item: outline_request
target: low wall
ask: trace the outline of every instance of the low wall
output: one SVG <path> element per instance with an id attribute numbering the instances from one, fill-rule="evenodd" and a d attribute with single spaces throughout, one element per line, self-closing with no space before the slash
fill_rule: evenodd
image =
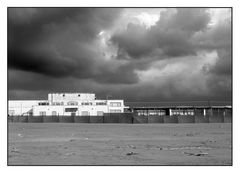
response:
<path id="1" fill-rule="evenodd" d="M 19 122 L 19 116 L 12 116 L 12 122 Z"/>
<path id="2" fill-rule="evenodd" d="M 232 121 L 232 115 L 231 111 L 228 110 L 223 113 L 219 110 L 217 116 L 215 111 L 213 116 L 208 114 L 212 114 L 208 112 L 206 116 L 198 114 L 194 116 L 186 116 L 180 115 L 166 116 L 168 115 L 162 116 L 153 115 L 147 116 L 139 116 L 134 113 L 118 113 L 104 114 L 104 116 L 8 116 L 8 122 L 14 122 L 14 123 L 18 122 L 27 123 L 27 122 L 32 123 L 43 123 L 41 122 L 48 123 L 58 123 L 56 122 L 65 123 L 119 123 L 125 123 L 129 124 L 150 123 L 231 123 Z"/>
<path id="3" fill-rule="evenodd" d="M 7 118 L 8 122 L 13 122 L 13 116 L 8 116 Z"/>
<path id="4" fill-rule="evenodd" d="M 72 116 L 59 116 L 59 122 L 62 123 L 73 123 L 74 121 L 74 117 Z"/>
<path id="5" fill-rule="evenodd" d="M 226 109 L 219 109 L 218 114 L 219 115 L 224 116 L 225 110 Z"/>
<path id="6" fill-rule="evenodd" d="M 194 112 L 195 117 L 196 115 L 199 116 L 203 116 L 204 114 L 204 109 L 195 109 Z"/>
<path id="7" fill-rule="evenodd" d="M 178 123 L 178 119 L 177 116 L 173 115 L 174 116 L 164 116 L 163 119 L 164 123 Z"/>
<path id="8" fill-rule="evenodd" d="M 18 122 L 27 123 L 28 121 L 28 116 L 19 116 L 18 119 L 19 117 Z"/>
<path id="9" fill-rule="evenodd" d="M 43 116 L 28 116 L 28 122 L 31 123 L 42 123 L 43 121 Z"/>
<path id="10" fill-rule="evenodd" d="M 119 123 L 123 123 L 132 124 L 133 122 L 133 113 L 122 113 L 120 114 L 119 115 Z"/>
<path id="11" fill-rule="evenodd" d="M 46 123 L 54 123 L 59 122 L 59 116 L 43 116 L 43 122 Z"/>
<path id="12" fill-rule="evenodd" d="M 148 116 L 148 123 L 163 123 L 163 116 L 159 116 L 152 115 Z"/>
<path id="13" fill-rule="evenodd" d="M 197 115 L 195 115 L 195 123 L 209 123 L 209 116 Z"/>
<path id="14" fill-rule="evenodd" d="M 232 123 L 232 115 L 225 115 L 224 118 L 224 123 Z"/>
<path id="15" fill-rule="evenodd" d="M 207 116 L 211 116 L 212 114 L 212 110 L 210 109 L 206 109 L 206 114 Z"/>
<path id="16" fill-rule="evenodd" d="M 212 109 L 212 115 L 214 116 L 218 116 L 218 112 L 219 113 L 218 109 Z"/>
<path id="17" fill-rule="evenodd" d="M 88 122 L 93 123 L 103 123 L 103 116 L 90 116 L 90 121 Z"/>
<path id="18" fill-rule="evenodd" d="M 105 113 L 103 117 L 103 123 L 118 123 L 119 121 L 119 114 L 117 113 Z"/>
<path id="19" fill-rule="evenodd" d="M 75 116 L 74 118 L 74 122 L 77 123 L 89 123 L 90 121 L 90 116 Z"/>
<path id="20" fill-rule="evenodd" d="M 225 109 L 225 115 L 232 116 L 232 110 L 230 109 Z"/>
<path id="21" fill-rule="evenodd" d="M 195 120 L 194 116 L 188 115 L 179 115 L 178 118 L 178 123 L 195 123 Z"/>
<path id="22" fill-rule="evenodd" d="M 146 116 L 142 116 L 134 115 L 133 118 L 133 124 L 137 124 L 148 123 L 148 117 Z"/>
<path id="23" fill-rule="evenodd" d="M 209 116 L 209 123 L 223 123 L 224 121 L 223 115 L 211 115 L 213 116 Z"/>

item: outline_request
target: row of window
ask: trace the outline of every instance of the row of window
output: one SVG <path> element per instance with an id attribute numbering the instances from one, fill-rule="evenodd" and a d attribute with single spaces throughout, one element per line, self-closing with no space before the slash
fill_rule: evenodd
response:
<path id="1" fill-rule="evenodd" d="M 83 111 L 82 110 L 81 115 L 86 116 L 90 115 L 88 111 Z M 46 115 L 46 111 L 41 111 L 38 113 L 42 116 L 45 116 Z M 101 116 L 105 113 L 103 111 L 97 111 L 97 115 Z M 52 111 L 52 115 L 57 115 L 57 112 L 56 111 Z"/>
<path id="2" fill-rule="evenodd" d="M 38 105 L 49 105 L 49 103 L 47 102 L 39 102 Z"/>
<path id="3" fill-rule="evenodd" d="M 137 110 L 137 114 L 139 115 L 143 115 L 147 116 L 148 115 L 166 115 L 166 112 L 163 110 Z"/>
<path id="4" fill-rule="evenodd" d="M 172 115 L 194 115 L 194 110 L 172 110 Z"/>
<path id="5" fill-rule="evenodd" d="M 112 107 L 121 107 L 121 102 L 111 102 L 110 105 Z M 78 105 L 78 102 L 71 101 L 66 104 L 68 105 Z M 64 105 L 64 102 L 53 102 L 52 105 Z M 81 105 L 93 105 L 93 103 L 91 102 L 82 102 Z M 107 105 L 107 103 L 105 102 L 96 102 L 96 105 Z M 39 105 L 49 105 L 49 103 L 45 102 L 40 102 Z"/>
<path id="6" fill-rule="evenodd" d="M 121 102 L 112 102 L 111 101 L 110 106 L 115 107 L 120 107 L 121 106 Z"/>
<path id="7" fill-rule="evenodd" d="M 65 94 L 60 94 L 64 97 L 65 97 Z M 78 94 L 78 98 L 79 97 L 82 95 Z"/>
<path id="8" fill-rule="evenodd" d="M 63 97 L 65 97 L 65 94 L 62 94 Z M 79 97 L 82 95 L 78 94 L 78 98 Z"/>
<path id="9" fill-rule="evenodd" d="M 81 105 L 93 105 L 93 103 L 91 102 L 82 102 Z M 53 105 L 64 105 L 64 102 L 59 103 L 61 102 L 53 102 Z M 68 102 L 67 105 L 78 105 L 78 102 Z M 107 105 L 106 102 L 96 102 L 96 105 Z"/>
<path id="10" fill-rule="evenodd" d="M 110 113 L 121 113 L 121 110 L 110 110 Z"/>

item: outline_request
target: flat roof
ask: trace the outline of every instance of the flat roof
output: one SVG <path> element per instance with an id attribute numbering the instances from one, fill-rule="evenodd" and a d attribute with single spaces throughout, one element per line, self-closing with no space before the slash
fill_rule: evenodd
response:
<path id="1" fill-rule="evenodd" d="M 125 106 L 129 106 L 131 108 L 177 108 L 206 108 L 210 107 L 215 108 L 221 108 L 219 107 L 226 108 L 232 108 L 231 103 L 227 102 L 210 102 L 210 105 L 209 102 L 125 102 Z"/>

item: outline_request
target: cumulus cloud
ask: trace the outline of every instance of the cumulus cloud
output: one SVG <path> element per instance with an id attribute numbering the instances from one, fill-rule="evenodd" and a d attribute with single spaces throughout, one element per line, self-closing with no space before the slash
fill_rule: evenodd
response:
<path id="1" fill-rule="evenodd" d="M 9 25 L 8 64 L 9 68 L 17 69 L 34 72 L 47 75 L 47 76 L 60 77 L 72 76 L 78 78 L 94 78 L 101 82 L 99 79 L 104 79 L 104 82 L 112 82 L 116 83 L 120 82 L 127 83 L 132 81 L 122 79 L 118 81 L 112 76 L 117 75 L 119 76 L 119 69 L 111 70 L 113 66 L 120 66 L 114 61 L 106 61 L 96 43 L 97 36 L 101 31 L 111 26 L 114 20 L 118 15 L 121 9 L 111 9 L 73 8 L 75 9 L 67 8 L 50 8 L 30 9 L 19 9 L 11 8 L 9 11 Z M 119 67 L 127 70 L 125 72 L 130 72 L 129 76 L 135 76 L 127 67 Z M 33 11 L 31 14 L 29 17 L 29 11 Z M 22 19 L 19 22 L 18 18 Z"/>
<path id="2" fill-rule="evenodd" d="M 94 92 L 102 98 L 109 93 L 115 97 L 133 101 L 140 101 L 182 100 L 186 99 L 193 100 L 223 99 L 227 100 L 231 99 L 231 18 L 229 9 L 223 9 L 224 12 L 215 13 L 215 9 L 194 8 L 142 9 L 100 8 L 8 8 L 8 42 L 9 94 L 10 98 L 28 98 L 41 97 L 49 92 Z"/>
<path id="3" fill-rule="evenodd" d="M 210 20 L 210 16 L 206 9 L 189 9 L 179 8 L 175 12 L 169 11 L 165 11 L 161 12 L 161 19 L 153 26 L 148 29 L 144 25 L 134 24 L 130 23 L 125 31 L 118 33 L 112 37 L 112 41 L 118 45 L 120 51 L 125 51 L 133 58 L 148 57 L 154 50 L 158 49 L 162 50 L 163 55 L 158 58 L 165 57 L 174 57 L 186 55 L 193 55 L 197 53 L 192 43 L 191 39 L 194 33 L 206 30 L 208 24 Z"/>

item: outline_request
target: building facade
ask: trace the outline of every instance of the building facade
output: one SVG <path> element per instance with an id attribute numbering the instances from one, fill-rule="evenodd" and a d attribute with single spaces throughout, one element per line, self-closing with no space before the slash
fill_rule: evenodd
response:
<path id="1" fill-rule="evenodd" d="M 124 109 L 127 108 L 124 104 L 124 100 L 100 100 L 96 99 L 95 94 L 91 93 L 49 93 L 48 96 L 48 100 L 10 100 L 8 107 L 8 113 L 10 116 L 17 115 L 31 115 L 36 116 L 40 115 L 47 116 L 59 115 L 68 116 L 89 116 L 93 115 L 94 116 L 98 115 L 100 116 L 106 113 L 120 113 L 124 112 Z"/>
<path id="2" fill-rule="evenodd" d="M 137 115 L 142 116 L 150 116 L 154 115 L 159 116 L 190 116 L 201 115 L 205 116 L 214 115 L 223 115 L 223 116 L 227 115 L 232 114 L 232 107 L 230 106 L 178 106 L 172 107 L 168 106 L 164 107 L 150 107 L 152 106 L 146 107 L 148 106 L 142 107 L 138 107 L 136 106 L 134 107 L 129 104 L 126 105 L 129 106 L 129 107 L 127 111 L 129 112 L 133 112 Z"/>

